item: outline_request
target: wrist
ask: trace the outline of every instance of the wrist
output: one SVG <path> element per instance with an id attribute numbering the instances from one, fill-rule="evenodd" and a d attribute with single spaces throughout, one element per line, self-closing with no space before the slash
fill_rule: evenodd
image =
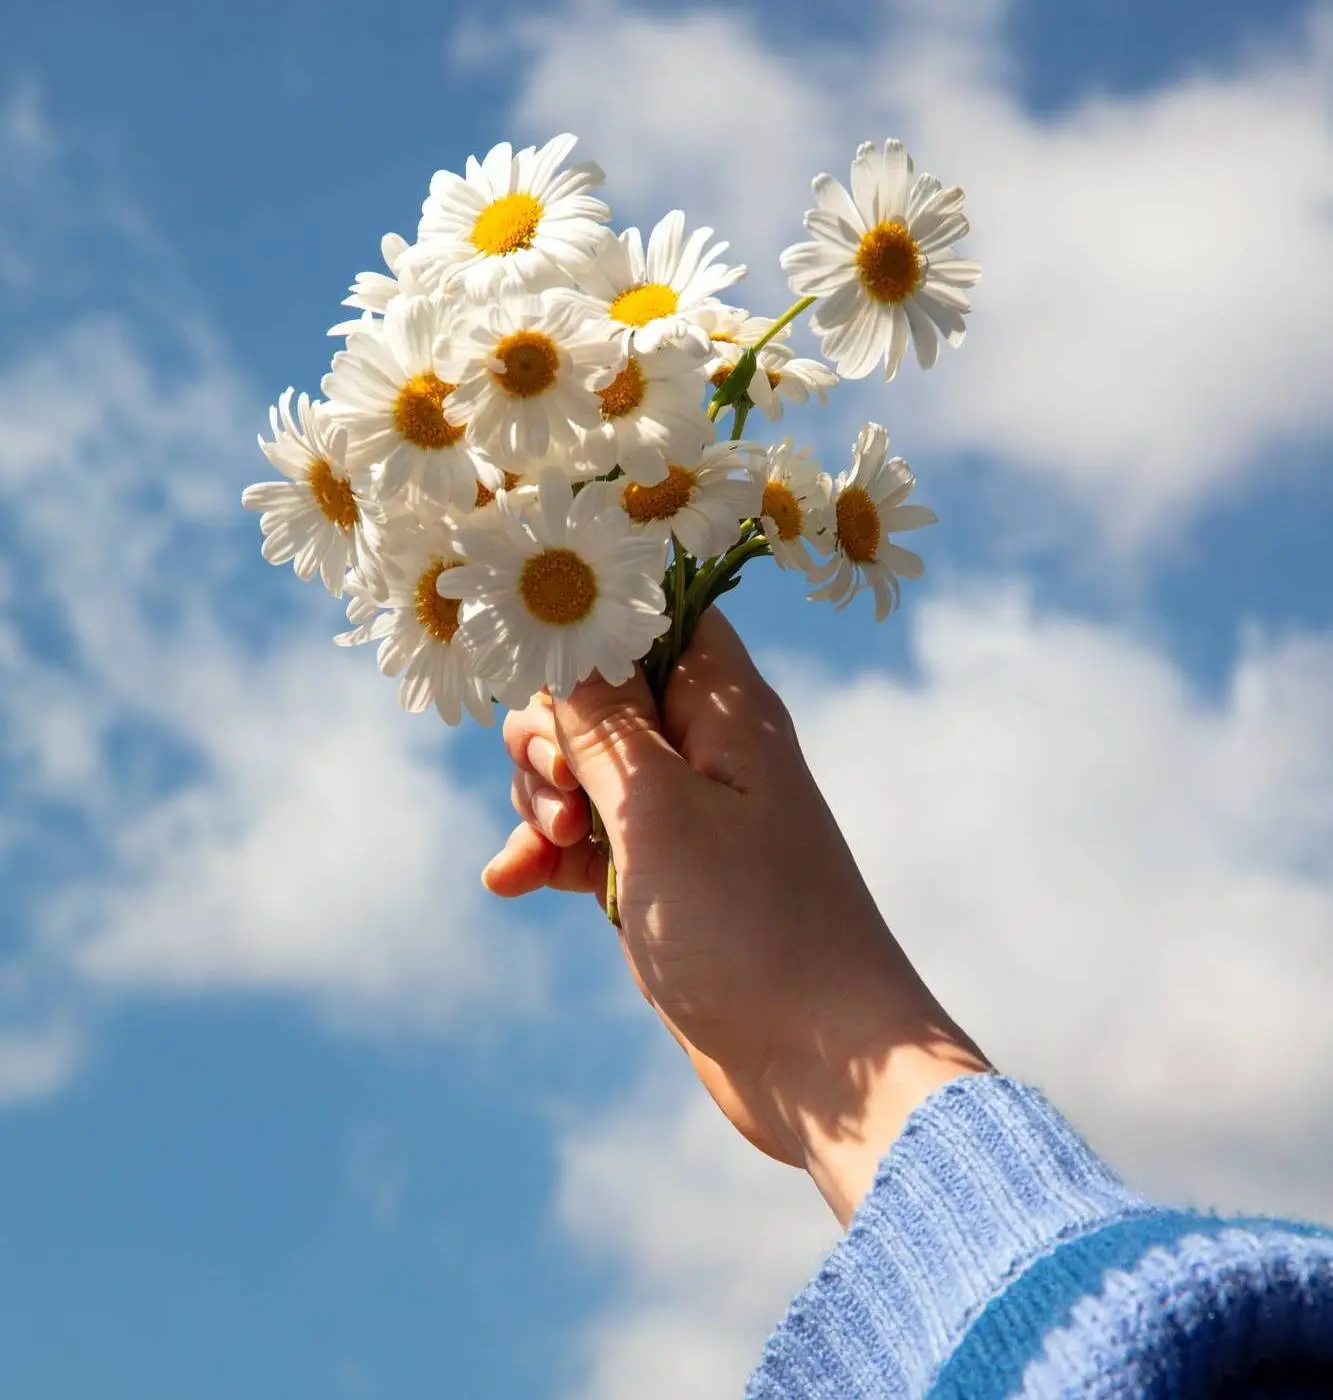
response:
<path id="1" fill-rule="evenodd" d="M 788 1052 L 770 1066 L 767 1089 L 786 1130 L 790 1160 L 802 1164 L 843 1226 L 873 1184 L 879 1162 L 895 1142 L 912 1112 L 937 1090 L 963 1074 L 988 1072 L 992 1068 L 977 1046 L 945 1014 L 909 967 L 907 978 L 895 944 L 888 976 L 856 978 L 843 995 L 825 996 Z"/>

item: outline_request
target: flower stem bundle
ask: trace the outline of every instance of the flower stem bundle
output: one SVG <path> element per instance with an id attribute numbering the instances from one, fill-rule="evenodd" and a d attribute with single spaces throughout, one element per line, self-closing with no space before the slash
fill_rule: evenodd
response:
<path id="1" fill-rule="evenodd" d="M 404 708 L 491 724 L 496 702 L 520 709 L 541 689 L 561 698 L 594 672 L 618 685 L 640 665 L 659 700 L 700 616 L 760 555 L 806 575 L 813 597 L 843 607 L 869 589 L 880 621 L 898 605 L 901 579 L 921 576 L 922 559 L 893 538 L 936 520 L 929 508 L 907 503 L 915 478 L 878 423 L 865 423 L 836 478 L 788 436 L 766 446 L 745 435 L 756 414 L 776 424 L 789 407 L 826 399 L 840 378 L 895 377 L 911 341 L 921 368 L 934 366 L 941 339 L 960 345 L 979 267 L 951 247 L 968 229 L 962 190 L 918 174 L 900 142 L 861 145 L 852 161 L 850 188 L 821 173 L 804 224 L 811 237 L 781 255 L 795 301 L 774 320 L 750 313 L 729 296 L 746 268 L 723 261 L 729 246 L 673 209 L 647 234 L 611 231 L 596 164 L 569 162 L 574 136 L 515 151 L 506 143 L 432 179 L 414 244 L 391 233 L 380 244 L 387 271 L 360 273 L 343 303 L 358 314 L 329 331 L 342 340 L 316 400 L 286 390 L 260 447 L 284 479 L 247 487 L 242 504 L 260 512 L 264 557 L 346 599 L 349 628 L 334 639 L 345 646 L 377 641 L 380 670 L 397 678 Z M 793 323 L 807 312 L 824 359 L 800 358 L 790 344 Z M 608 879 L 608 914 L 616 919 L 614 868 Z"/>

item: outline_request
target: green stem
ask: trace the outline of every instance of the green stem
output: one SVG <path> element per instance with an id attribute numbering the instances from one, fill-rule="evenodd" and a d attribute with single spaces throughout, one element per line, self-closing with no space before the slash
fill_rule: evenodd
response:
<path id="1" fill-rule="evenodd" d="M 783 329 L 799 315 L 811 306 L 818 299 L 814 296 L 808 296 L 798 300 L 781 315 L 755 343 L 751 348 L 756 352 L 768 343 Z"/>

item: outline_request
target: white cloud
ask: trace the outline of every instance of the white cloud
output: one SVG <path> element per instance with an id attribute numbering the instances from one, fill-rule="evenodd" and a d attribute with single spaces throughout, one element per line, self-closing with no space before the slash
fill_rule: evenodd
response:
<path id="1" fill-rule="evenodd" d="M 515 26 L 490 47 L 528 57 L 515 117 L 525 132 L 582 131 L 608 168 L 610 197 L 640 219 L 681 201 L 692 216 L 714 222 L 759 273 L 750 295 L 763 310 L 781 298 L 773 266 L 779 248 L 796 238 L 812 173 L 845 170 L 855 140 L 891 132 L 906 136 L 926 167 L 967 186 L 976 231 L 968 246 L 986 264 L 969 344 L 926 378 L 911 371 L 888 394 L 873 384 L 840 396 L 847 415 L 890 414 L 911 448 L 976 450 L 1082 504 L 1087 523 L 1114 549 L 1174 534 L 1206 502 L 1246 488 L 1259 465 L 1271 476 L 1292 444 L 1326 437 L 1333 423 L 1326 386 L 1333 376 L 1333 282 L 1317 273 L 1333 259 L 1333 18 L 1320 6 L 1278 46 L 1154 92 L 1091 96 L 1052 116 L 1035 116 L 1021 103 L 1002 29 L 1005 7 L 990 0 L 895 4 L 887 21 L 858 39 L 782 53 L 743 13 L 647 14 L 602 0 L 577 0 L 556 16 Z"/>
<path id="2" fill-rule="evenodd" d="M 1333 636 L 1252 637 L 1220 698 L 1200 696 L 1163 652 L 1127 631 L 1035 609 L 1022 589 L 996 586 L 922 606 L 910 621 L 918 678 L 909 684 L 869 672 L 843 683 L 790 656 L 769 668 L 792 707 L 808 758 L 898 936 L 947 1007 L 1003 1068 L 1040 1084 L 1123 1172 L 1165 1198 L 1326 1218 L 1333 1214 L 1333 1110 L 1327 1091 L 1333 1052 L 1333 711 Z M 561 1217 L 583 1248 L 616 1259 L 626 1275 L 625 1298 L 590 1327 L 587 1396 L 628 1393 L 628 1377 L 675 1366 L 661 1394 L 732 1395 L 793 1290 L 815 1269 L 822 1235 L 811 1197 L 743 1145 L 699 1092 L 675 1097 L 651 1079 L 626 1108 L 567 1135 Z"/>
<path id="3" fill-rule="evenodd" d="M 0 1106 L 8 1106 L 45 1097 L 63 1087 L 76 1073 L 82 1058 L 82 1040 L 72 1025 L 64 1022 L 54 1022 L 37 1030 L 17 1029 L 0 1029 Z"/>
<path id="4" fill-rule="evenodd" d="M 674 1047 L 653 1057 L 649 1072 L 630 1100 L 595 1122 L 566 1133 L 561 1144 L 561 1185 L 557 1206 L 560 1222 L 587 1253 L 610 1261 L 626 1274 L 615 1304 L 596 1318 L 584 1336 L 587 1374 L 577 1393 L 589 1400 L 615 1400 L 631 1394 L 643 1400 L 735 1396 L 787 1300 L 836 1237 L 836 1224 L 804 1174 L 765 1159 L 740 1139 L 701 1092 Z"/>
<path id="5" fill-rule="evenodd" d="M 239 509 L 240 485 L 268 472 L 253 444 L 261 406 L 208 326 L 166 290 L 154 310 L 115 303 L 98 317 L 53 315 L 0 365 L 0 499 L 5 507 L 7 558 L 0 584 L 0 758 L 7 795 L 0 814 L 0 849 L 17 861 L 35 843 L 60 849 L 59 873 L 28 878 L 0 976 L 22 976 L 32 988 L 22 1014 L 74 1025 L 108 996 L 260 992 L 298 998 L 341 1027 L 375 1035 L 445 1027 L 467 1006 L 529 1007 L 541 976 L 538 952 L 516 946 L 495 906 L 484 906 L 476 872 L 499 841 L 488 811 L 450 772 L 454 749 L 432 718 L 403 716 L 370 651 L 347 654 L 328 640 L 342 621 L 339 605 L 288 577 L 269 594 L 254 518 Z M 67 218 L 68 163 L 31 94 L 0 108 L 0 155 L 32 176 L 25 199 L 56 224 Z M 36 1039 L 0 1005 L 0 1075 L 0 1096 L 56 1089 L 76 1064 L 57 1039 Z M 124 212 L 122 243 L 143 222 L 112 189 Z M 122 249 L 104 277 L 153 246 Z"/>

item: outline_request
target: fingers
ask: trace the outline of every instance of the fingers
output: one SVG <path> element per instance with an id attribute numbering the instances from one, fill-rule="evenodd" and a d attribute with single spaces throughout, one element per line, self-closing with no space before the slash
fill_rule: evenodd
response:
<path id="1" fill-rule="evenodd" d="M 482 882 L 491 893 L 507 898 L 521 897 L 542 888 L 585 893 L 594 892 L 604 898 L 606 875 L 606 857 L 589 838 L 568 847 L 557 846 L 536 829 L 525 822 L 514 828 L 501 852 L 482 871 Z"/>
<path id="2" fill-rule="evenodd" d="M 645 677 L 638 671 L 622 686 L 612 686 L 595 674 L 576 688 L 568 699 L 553 701 L 556 740 L 578 781 L 607 822 L 613 842 L 617 836 L 615 816 L 636 786 L 665 781 L 682 769 L 679 757 L 659 731 L 657 709 Z"/>
<path id="3" fill-rule="evenodd" d="M 511 801 L 517 814 L 525 821 L 539 830 L 549 841 L 560 847 L 568 847 L 583 839 L 590 830 L 590 817 L 587 801 L 581 792 L 569 793 L 560 792 L 533 773 L 520 771 L 515 773 L 511 786 Z"/>
<path id="4" fill-rule="evenodd" d="M 545 691 L 537 694 L 524 710 L 510 712 L 506 717 L 502 731 L 506 750 L 518 769 L 538 775 L 549 785 L 563 791 L 574 791 L 579 785 L 567 760 L 558 747 L 550 697 Z"/>

